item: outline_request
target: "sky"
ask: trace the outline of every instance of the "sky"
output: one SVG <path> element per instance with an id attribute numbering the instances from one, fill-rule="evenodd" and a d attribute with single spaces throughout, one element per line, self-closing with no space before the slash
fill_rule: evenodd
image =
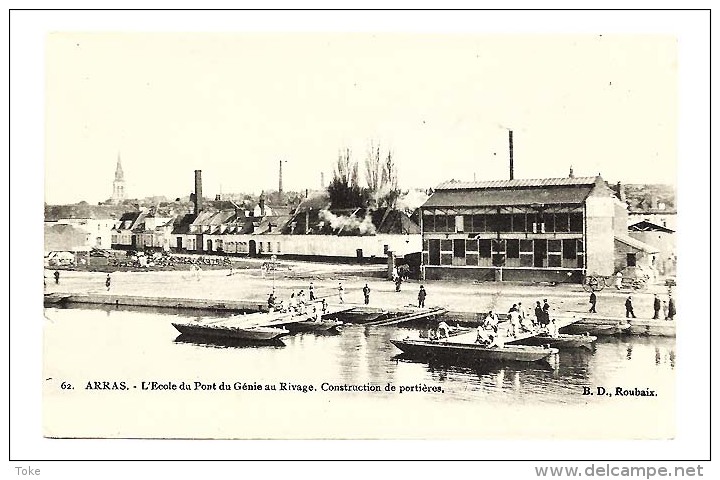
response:
<path id="1" fill-rule="evenodd" d="M 129 196 L 186 196 L 193 190 L 193 169 L 203 170 L 203 194 L 271 191 L 278 187 L 278 161 L 284 160 L 284 190 L 319 189 L 321 171 L 328 182 L 340 149 L 349 148 L 362 169 L 370 142 L 379 143 L 383 152 L 391 151 L 397 164 L 400 188 L 428 188 L 446 180 L 487 180 L 508 178 L 508 131 L 513 130 L 515 178 L 565 177 L 571 165 L 576 176 L 601 176 L 612 183 L 675 183 L 677 166 L 677 46 L 675 37 L 658 35 L 522 35 L 319 33 L 60 33 L 49 34 L 46 41 L 46 137 L 45 190 L 47 203 L 97 202 L 110 198 L 117 157 L 121 157 Z"/>

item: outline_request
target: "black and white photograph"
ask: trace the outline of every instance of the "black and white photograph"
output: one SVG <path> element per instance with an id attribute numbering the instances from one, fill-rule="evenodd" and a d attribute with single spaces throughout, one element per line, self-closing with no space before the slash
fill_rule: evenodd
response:
<path id="1" fill-rule="evenodd" d="M 679 348 L 677 337 L 705 339 L 710 318 L 698 316 L 698 301 L 683 288 L 701 280 L 680 273 L 702 255 L 680 247 L 688 237 L 678 212 L 694 217 L 678 172 L 694 169 L 699 182 L 708 183 L 704 160 L 681 158 L 680 64 L 685 50 L 673 32 L 591 27 L 585 29 L 471 28 L 397 28 L 346 28 L 252 28 L 249 23 L 263 12 L 225 12 L 238 20 L 238 28 L 125 28 L 119 27 L 52 29 L 42 38 L 43 127 L 42 137 L 43 266 L 31 274 L 37 286 L 42 275 L 41 436 L 46 439 L 382 440 L 675 440 L 682 429 L 677 414 L 688 347 Z M 39 287 L 28 298 L 39 305 Z"/>

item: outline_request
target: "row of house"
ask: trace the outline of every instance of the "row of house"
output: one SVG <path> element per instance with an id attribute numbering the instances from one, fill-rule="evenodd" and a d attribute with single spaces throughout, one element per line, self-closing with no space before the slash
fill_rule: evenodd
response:
<path id="1" fill-rule="evenodd" d="M 116 249 L 160 249 L 166 251 L 211 254 L 232 254 L 252 256 L 269 255 L 298 258 L 353 258 L 385 260 L 390 252 L 400 256 L 420 251 L 420 227 L 402 211 L 385 208 L 372 211 L 345 211 L 331 210 L 324 195 L 316 195 L 303 201 L 293 213 L 277 213 L 283 209 L 273 211 L 262 203 L 253 211 L 236 208 L 187 213 L 173 217 L 159 217 L 153 211 L 130 212 L 122 216 L 112 230 L 112 247 Z M 321 218 L 324 213 L 347 223 L 349 228 L 333 228 Z M 356 227 L 365 221 L 369 231 L 360 232 Z"/>
<path id="2" fill-rule="evenodd" d="M 224 200 L 203 206 L 201 173 L 198 169 L 195 173 L 195 192 L 191 195 L 192 209 L 181 213 L 158 209 L 141 209 L 99 219 L 76 211 L 70 219 L 52 219 L 51 226 L 66 240 L 70 228 L 79 233 L 73 236 L 72 242 L 82 241 L 92 247 L 134 250 L 151 249 L 178 252 L 322 259 L 374 259 L 385 262 L 388 257 L 418 254 L 422 279 L 515 280 L 577 282 L 586 274 L 610 275 L 634 267 L 653 268 L 668 274 L 675 266 L 674 231 L 665 225 L 654 224 L 647 218 L 632 222 L 619 185 L 614 191 L 600 176 L 539 179 L 519 179 L 473 182 L 441 182 L 412 217 L 395 208 L 356 209 L 342 210 L 332 209 L 326 192 L 309 193 L 294 210 L 266 205 L 264 194 L 253 209 Z"/>

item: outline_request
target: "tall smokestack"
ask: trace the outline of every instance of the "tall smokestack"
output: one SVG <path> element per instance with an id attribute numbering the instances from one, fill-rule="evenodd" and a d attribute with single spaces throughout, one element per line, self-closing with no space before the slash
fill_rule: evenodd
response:
<path id="1" fill-rule="evenodd" d="M 279 163 L 279 188 L 278 186 L 279 197 L 282 197 L 283 189 L 283 175 L 282 168 L 283 160 L 280 160 Z"/>
<path id="2" fill-rule="evenodd" d="M 513 151 L 513 131 L 509 129 L 509 168 L 510 180 L 514 180 L 514 174 Z"/>
<path id="3" fill-rule="evenodd" d="M 202 209 L 202 183 L 201 170 L 194 170 L 195 178 L 195 191 L 194 202 L 195 214 L 199 214 Z"/>
<path id="4" fill-rule="evenodd" d="M 320 180 L 320 185 L 321 189 L 324 189 L 325 187 L 324 174 L 325 173 L 321 171 Z"/>

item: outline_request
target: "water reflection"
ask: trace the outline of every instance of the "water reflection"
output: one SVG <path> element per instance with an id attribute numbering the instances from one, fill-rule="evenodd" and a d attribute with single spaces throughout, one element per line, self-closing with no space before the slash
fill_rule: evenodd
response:
<path id="1" fill-rule="evenodd" d="M 186 343 L 201 346 L 219 348 L 251 348 L 274 347 L 286 347 L 285 343 L 280 339 L 273 339 L 264 341 L 260 340 L 254 340 L 256 341 L 228 338 L 213 337 L 187 334 L 181 334 L 175 338 L 174 342 L 179 343 Z"/>
<path id="2" fill-rule="evenodd" d="M 132 309 L 107 306 L 102 308 L 63 309 L 47 308 L 46 315 L 51 321 L 45 332 L 45 341 L 59 352 L 51 359 L 57 366 L 90 378 L 105 376 L 107 371 L 119 368 L 121 357 L 123 370 L 145 372 L 153 363 L 148 363 L 149 355 L 164 359 L 155 366 L 157 374 L 169 378 L 184 377 L 188 371 L 200 378 L 231 374 L 245 379 L 269 382 L 284 381 L 319 384 L 327 381 L 353 384 L 374 383 L 443 385 L 442 401 L 513 401 L 579 403 L 588 401 L 579 392 L 587 385 L 629 385 L 638 382 L 674 388 L 675 343 L 673 338 L 647 337 L 600 337 L 593 351 L 585 349 L 561 350 L 551 363 L 503 363 L 485 362 L 465 364 L 431 359 L 421 362 L 407 357 L 389 341 L 416 333 L 411 328 L 347 325 L 340 334 L 303 333 L 285 337 L 270 344 L 179 335 L 171 324 L 178 316 L 197 317 L 198 311 L 180 312 L 149 308 Z M 77 352 L 71 356 L 61 352 Z"/>

